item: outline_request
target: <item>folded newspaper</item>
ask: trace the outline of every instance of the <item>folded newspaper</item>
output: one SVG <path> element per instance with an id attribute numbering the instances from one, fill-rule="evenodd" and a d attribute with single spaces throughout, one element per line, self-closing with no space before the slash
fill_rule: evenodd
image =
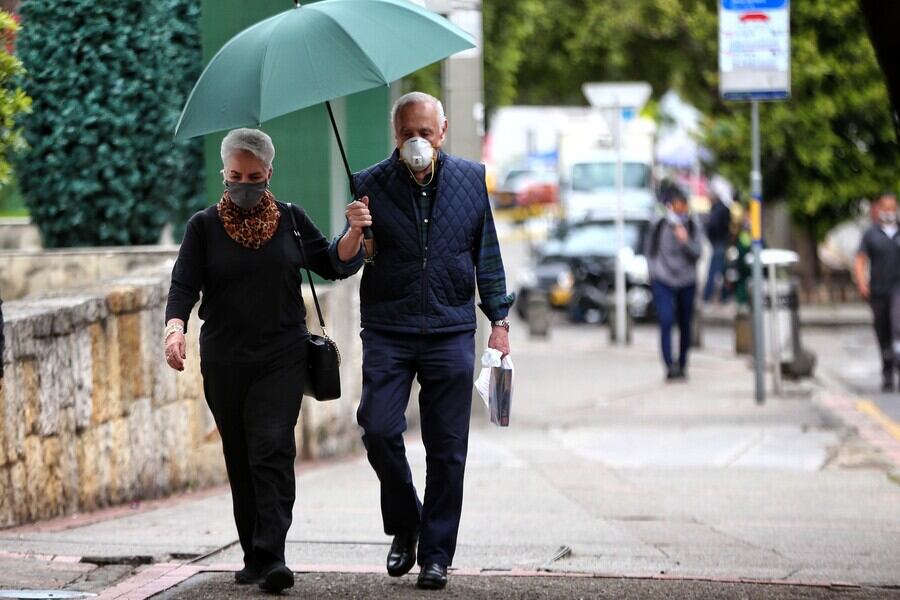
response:
<path id="1" fill-rule="evenodd" d="M 503 427 L 508 427 L 510 414 L 514 366 L 510 356 L 503 357 L 500 351 L 488 348 L 482 356 L 482 370 L 474 385 L 489 410 L 491 423 Z"/>

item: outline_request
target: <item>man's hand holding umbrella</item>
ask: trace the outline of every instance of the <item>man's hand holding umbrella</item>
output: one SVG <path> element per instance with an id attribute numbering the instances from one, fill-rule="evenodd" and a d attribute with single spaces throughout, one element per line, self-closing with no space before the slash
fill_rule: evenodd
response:
<path id="1" fill-rule="evenodd" d="M 348 261 L 357 254 L 364 239 L 364 231 L 372 225 L 372 218 L 368 207 L 369 201 L 367 195 L 350 203 L 345 210 L 345 214 L 348 224 L 348 232 L 343 237 L 338 245 L 338 254 L 341 260 Z M 371 255 L 368 251 L 366 255 Z"/>

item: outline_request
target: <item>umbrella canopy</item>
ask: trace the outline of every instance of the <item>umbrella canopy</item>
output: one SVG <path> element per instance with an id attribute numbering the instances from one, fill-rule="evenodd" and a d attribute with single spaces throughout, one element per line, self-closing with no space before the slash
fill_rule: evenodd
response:
<path id="1" fill-rule="evenodd" d="M 223 46 L 206 67 L 190 95 L 176 127 L 176 140 L 243 126 L 259 126 L 262 122 L 338 97 L 384 85 L 457 52 L 474 47 L 472 36 L 444 18 L 407 0 L 323 0 L 282 12 L 242 31 Z"/>

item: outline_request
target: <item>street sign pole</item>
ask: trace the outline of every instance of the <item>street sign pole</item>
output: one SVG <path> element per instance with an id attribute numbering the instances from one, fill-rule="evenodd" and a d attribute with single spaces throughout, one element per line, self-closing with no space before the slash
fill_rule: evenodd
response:
<path id="1" fill-rule="evenodd" d="M 762 229 L 761 222 L 762 200 L 762 180 L 760 163 L 759 101 L 753 101 L 751 106 L 752 138 L 751 199 L 750 209 L 753 261 L 752 274 L 753 340 L 756 404 L 765 403 L 765 355 L 763 317 L 763 280 L 761 254 L 762 246 Z"/>
<path id="2" fill-rule="evenodd" d="M 719 0 L 719 76 L 720 96 L 727 101 L 751 101 L 752 140 L 751 191 L 750 210 L 753 264 L 752 269 L 752 316 L 755 392 L 756 404 L 764 404 L 766 395 L 765 384 L 766 353 L 763 311 L 762 218 L 762 180 L 760 164 L 760 142 L 759 101 L 786 100 L 790 98 L 790 0 Z M 777 323 L 772 323 L 773 382 L 776 394 L 781 392 L 780 361 L 778 357 L 781 342 Z M 772 319 L 778 318 L 773 295 Z"/>
<path id="3" fill-rule="evenodd" d="M 627 305 L 626 280 L 622 253 L 625 247 L 624 215 L 625 211 L 624 188 L 624 139 L 625 135 L 623 111 L 628 110 L 637 112 L 642 108 L 651 95 L 651 86 L 645 82 L 620 82 L 616 83 L 585 83 L 581 88 L 592 107 L 604 111 L 608 116 L 607 123 L 610 128 L 615 127 L 615 137 L 616 161 L 615 182 L 617 193 L 617 207 L 615 220 L 617 240 L 617 247 L 615 267 L 615 291 L 614 295 L 616 316 L 615 327 L 616 344 L 625 346 L 628 342 L 627 333 Z M 608 115 L 611 109 L 615 114 Z"/>
<path id="4" fill-rule="evenodd" d="M 622 151 L 623 125 L 622 108 L 617 99 L 615 104 L 616 138 L 616 178 L 617 200 L 616 221 L 617 246 L 618 250 L 615 263 L 615 292 L 616 314 L 616 340 L 619 345 L 627 345 L 627 327 L 626 314 L 627 310 L 626 293 L 626 284 L 624 266 L 621 254 L 625 245 L 624 222 L 624 169 Z"/>

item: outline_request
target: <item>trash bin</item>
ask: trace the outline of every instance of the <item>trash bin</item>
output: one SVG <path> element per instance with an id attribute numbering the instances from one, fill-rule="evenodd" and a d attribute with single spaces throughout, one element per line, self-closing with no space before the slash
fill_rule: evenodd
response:
<path id="1" fill-rule="evenodd" d="M 789 267 L 799 261 L 796 253 L 784 250 L 769 249 L 762 252 L 762 261 L 766 274 L 763 281 L 763 334 L 765 341 L 765 350 L 769 358 L 766 362 L 771 362 L 773 356 L 777 353 L 780 368 L 779 373 L 793 378 L 808 377 L 812 375 L 816 361 L 815 354 L 803 347 L 801 337 L 801 328 L 799 314 L 799 282 L 794 276 L 778 277 L 780 268 L 782 274 L 787 275 Z M 750 284 L 751 291 L 750 298 L 752 306 L 752 280 Z M 752 262 L 752 254 L 747 261 Z"/>

